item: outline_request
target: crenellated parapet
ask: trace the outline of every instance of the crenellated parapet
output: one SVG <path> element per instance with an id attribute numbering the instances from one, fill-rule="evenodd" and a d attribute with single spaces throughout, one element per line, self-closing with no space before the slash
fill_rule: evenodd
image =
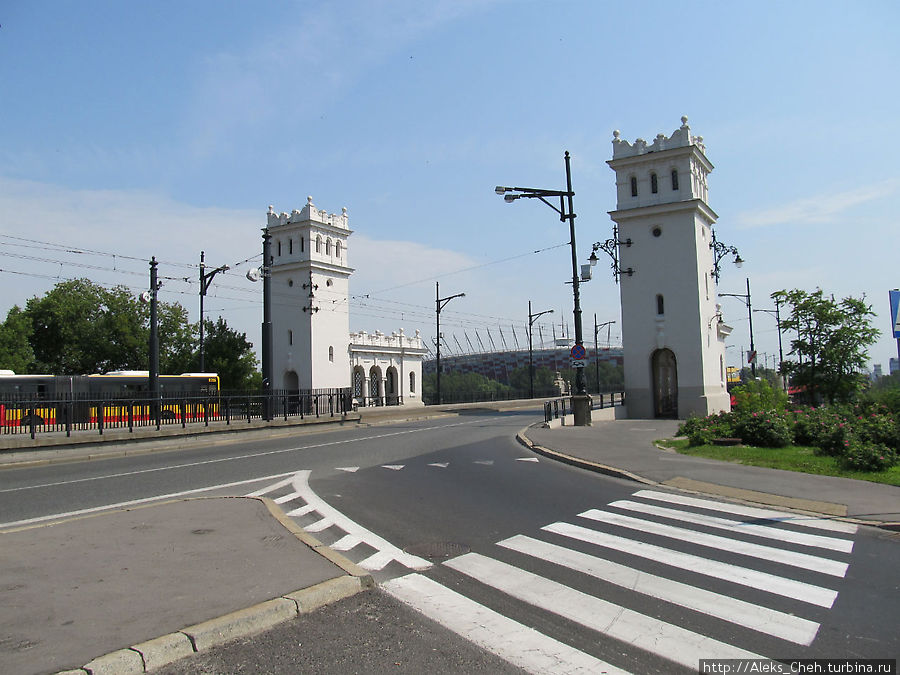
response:
<path id="1" fill-rule="evenodd" d="M 270 205 L 267 216 L 267 227 L 274 227 L 291 224 L 309 222 L 316 223 L 349 231 L 349 220 L 346 207 L 342 208 L 341 214 L 330 214 L 325 210 L 320 210 L 314 206 L 312 196 L 308 196 L 307 204 L 301 209 L 294 209 L 290 214 L 283 212 L 279 214 L 275 212 L 274 207 Z"/>
<path id="2" fill-rule="evenodd" d="M 416 330 L 414 336 L 407 336 L 402 328 L 398 331 L 394 331 L 390 336 L 380 331 L 369 333 L 362 331 L 350 334 L 350 338 L 351 348 L 377 347 L 391 349 L 413 349 L 418 350 L 423 349 L 422 341 L 419 330 Z"/>
<path id="3" fill-rule="evenodd" d="M 657 135 L 653 142 L 649 144 L 642 138 L 637 138 L 633 144 L 620 139 L 620 133 L 617 129 L 613 133 L 613 159 L 637 156 L 655 152 L 690 146 L 697 146 L 701 153 L 705 153 L 705 147 L 702 136 L 693 136 L 687 123 L 688 118 L 684 115 L 681 119 L 683 125 L 676 130 L 668 137 L 661 133 Z"/>

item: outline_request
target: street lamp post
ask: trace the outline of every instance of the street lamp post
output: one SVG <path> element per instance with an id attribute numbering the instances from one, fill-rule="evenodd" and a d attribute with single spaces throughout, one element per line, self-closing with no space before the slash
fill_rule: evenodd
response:
<path id="1" fill-rule="evenodd" d="M 598 340 L 598 331 L 604 327 L 609 327 L 617 321 L 613 320 L 597 325 L 596 314 L 594 316 L 594 332 L 595 354 L 596 385 L 598 395 L 600 392 L 599 357 Z M 609 333 L 608 335 L 608 343 L 609 341 Z"/>
<path id="2" fill-rule="evenodd" d="M 528 308 L 529 314 L 529 329 L 528 333 L 529 339 L 529 368 L 530 394 L 529 398 L 534 399 L 534 376 L 533 353 L 533 348 L 532 329 L 534 321 L 539 317 L 545 314 L 553 313 L 553 309 L 532 314 L 532 308 L 531 301 L 529 300 Z"/>
<path id="3" fill-rule="evenodd" d="M 740 299 L 746 304 L 748 311 L 750 342 L 750 361 L 752 377 L 756 378 L 756 353 L 753 334 L 752 313 L 750 289 L 749 278 L 746 279 L 747 290 L 746 294 L 740 294 L 718 293 L 722 297 L 735 297 Z"/>
<path id="4" fill-rule="evenodd" d="M 441 336 L 440 327 L 440 315 L 441 311 L 452 299 L 460 297 L 465 297 L 465 293 L 460 293 L 450 296 L 444 298 L 440 298 L 439 289 L 439 282 L 436 282 L 436 350 L 436 401 L 439 406 L 442 402 L 441 397 L 441 378 L 440 347 Z"/>
<path id="5" fill-rule="evenodd" d="M 783 390 L 787 392 L 787 382 L 783 372 L 783 365 L 784 361 L 782 340 L 782 336 L 780 316 L 780 303 L 776 296 L 775 303 L 775 310 L 761 309 L 753 310 L 759 312 L 764 312 L 775 316 L 776 320 L 779 345 L 779 366 L 778 371 L 782 381 Z"/>
<path id="6" fill-rule="evenodd" d="M 582 313 L 580 303 L 579 277 L 575 233 L 575 218 L 569 153 L 567 150 L 564 155 L 566 172 L 566 191 L 531 188 L 496 186 L 495 193 L 503 196 L 505 201 L 509 203 L 521 198 L 537 198 L 559 214 L 561 222 L 569 221 L 572 268 L 572 282 L 574 305 L 575 345 L 583 353 Z M 591 422 L 591 400 L 586 390 L 584 369 L 583 365 L 576 368 L 575 393 L 572 397 L 572 405 L 574 416 L 574 425 L 579 426 L 589 426 Z M 558 208 L 546 198 L 559 197 Z"/>
<path id="7" fill-rule="evenodd" d="M 271 420 L 273 415 L 271 398 L 273 386 L 273 330 L 271 313 L 272 309 L 271 268 L 273 260 L 271 254 L 271 236 L 267 226 L 263 231 L 263 263 L 260 271 L 263 278 L 263 313 L 262 334 L 262 366 L 264 405 L 264 416 L 266 420 Z"/>
<path id="8" fill-rule="evenodd" d="M 216 274 L 230 269 L 229 265 L 223 265 L 209 272 L 205 272 L 205 253 L 201 250 L 200 269 L 200 315 L 199 338 L 199 368 L 200 372 L 205 372 L 204 326 L 204 298 L 207 292 L 208 288 Z"/>

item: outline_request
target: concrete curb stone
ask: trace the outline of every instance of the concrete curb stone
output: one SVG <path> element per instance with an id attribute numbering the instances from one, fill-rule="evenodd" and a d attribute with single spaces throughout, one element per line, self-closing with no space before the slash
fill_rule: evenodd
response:
<path id="1" fill-rule="evenodd" d="M 298 614 L 295 601 L 284 598 L 277 598 L 185 628 L 180 631 L 189 638 L 193 646 L 193 651 L 200 652 L 234 639 L 263 631 L 285 621 L 295 618 Z"/>
<path id="2" fill-rule="evenodd" d="M 144 670 L 148 672 L 190 655 L 194 654 L 194 648 L 190 639 L 183 633 L 179 632 L 162 636 L 148 641 L 133 645 L 131 649 L 139 653 L 143 660 Z"/>
<path id="3" fill-rule="evenodd" d="M 128 648 L 112 652 L 94 659 L 84 666 L 84 670 L 91 675 L 139 675 L 145 672 L 143 659 L 140 654 Z"/>

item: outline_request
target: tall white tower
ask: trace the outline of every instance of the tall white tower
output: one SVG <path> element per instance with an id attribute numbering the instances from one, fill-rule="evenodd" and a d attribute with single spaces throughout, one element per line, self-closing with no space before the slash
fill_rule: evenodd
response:
<path id="1" fill-rule="evenodd" d="M 302 390 L 349 387 L 351 382 L 349 347 L 349 278 L 353 271 L 348 264 L 348 240 L 350 233 L 346 208 L 338 215 L 317 209 L 310 196 L 304 209 L 278 214 L 269 206 L 267 225 L 271 239 L 271 264 L 273 344 L 272 364 L 274 389 Z"/>
<path id="2" fill-rule="evenodd" d="M 620 284 L 626 399 L 629 418 L 686 417 L 692 413 L 702 416 L 731 408 L 726 388 L 725 337 L 731 330 L 721 322 L 718 306 L 711 229 L 718 217 L 708 204 L 707 177 L 713 166 L 706 157 L 702 137 L 692 135 L 685 116 L 680 127 L 669 138 L 660 133 L 651 145 L 639 137 L 633 145 L 613 133 L 613 159 L 607 162 L 616 174 L 617 208 L 609 214 L 616 224 L 621 275 Z"/>

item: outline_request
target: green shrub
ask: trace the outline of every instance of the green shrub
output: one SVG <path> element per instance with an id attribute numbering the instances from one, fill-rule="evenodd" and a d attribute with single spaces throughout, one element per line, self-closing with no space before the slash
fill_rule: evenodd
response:
<path id="1" fill-rule="evenodd" d="M 735 427 L 735 431 L 745 445 L 772 448 L 790 446 L 794 438 L 788 418 L 771 410 L 770 412 L 754 412 L 747 415 L 741 415 Z"/>
<path id="2" fill-rule="evenodd" d="M 841 465 L 847 469 L 857 471 L 883 471 L 895 465 L 899 459 L 896 452 L 884 444 L 865 442 L 857 438 L 851 438 L 840 460 Z"/>
<path id="3" fill-rule="evenodd" d="M 783 412 L 789 402 L 787 394 L 779 388 L 773 388 L 767 380 L 753 380 L 735 388 L 731 392 L 734 397 L 734 403 L 732 407 L 734 412 L 746 414 L 772 410 Z"/>
<path id="4" fill-rule="evenodd" d="M 678 435 L 687 437 L 691 446 L 706 445 L 711 444 L 715 438 L 734 437 L 734 431 L 732 415 L 726 412 L 722 412 L 715 415 L 704 417 L 690 417 L 679 426 Z"/>

